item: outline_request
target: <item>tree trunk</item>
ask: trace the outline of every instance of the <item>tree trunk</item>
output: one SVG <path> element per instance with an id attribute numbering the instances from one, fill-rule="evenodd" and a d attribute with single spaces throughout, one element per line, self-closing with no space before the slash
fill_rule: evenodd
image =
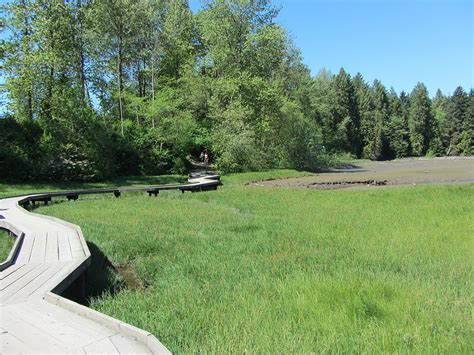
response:
<path id="1" fill-rule="evenodd" d="M 151 81 L 152 99 L 153 104 L 155 100 L 155 93 L 154 76 L 154 63 L 153 58 L 152 56 L 151 65 Z M 155 126 L 155 119 L 153 114 L 152 116 L 152 127 L 154 130 Z"/>
<path id="2" fill-rule="evenodd" d="M 28 83 L 27 93 L 26 91 L 27 101 L 27 105 L 26 109 L 28 118 L 31 122 L 33 119 L 33 97 L 32 99 L 33 94 L 32 85 Z M 28 38 L 30 34 L 30 26 L 29 17 L 25 15 L 24 29 L 23 33 L 23 37 Z M 22 1 L 21 4 L 24 8 L 26 11 L 26 5 L 25 1 Z M 28 72 L 30 73 L 30 68 L 28 68 Z"/>
<path id="3" fill-rule="evenodd" d="M 90 105 L 90 99 L 88 90 L 87 86 L 85 70 L 85 53 L 83 37 L 83 23 L 82 4 L 82 0 L 77 0 L 76 4 L 78 13 L 77 18 L 79 25 L 78 31 L 79 41 L 79 59 L 80 61 L 78 70 L 80 79 L 82 100 L 85 101 L 87 100 Z"/>
<path id="4" fill-rule="evenodd" d="M 30 87 L 27 92 L 27 110 L 28 118 L 31 122 L 33 119 L 33 115 L 32 92 L 31 87 Z"/>
<path id="5" fill-rule="evenodd" d="M 123 80 L 122 76 L 123 70 L 122 56 L 123 46 L 123 39 L 121 35 L 120 35 L 118 39 L 119 40 L 118 47 L 117 68 L 118 90 L 118 99 L 119 111 L 119 115 L 121 126 L 121 133 L 122 137 L 124 136 L 124 132 L 123 109 L 122 96 Z"/>

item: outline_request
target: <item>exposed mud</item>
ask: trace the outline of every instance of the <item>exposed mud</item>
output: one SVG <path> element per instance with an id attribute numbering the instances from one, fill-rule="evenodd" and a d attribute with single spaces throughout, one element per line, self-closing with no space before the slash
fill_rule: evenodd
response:
<path id="1" fill-rule="evenodd" d="M 361 187 L 411 185 L 441 183 L 446 184 L 474 182 L 474 157 L 451 157 L 449 158 L 417 159 L 405 159 L 383 162 L 373 162 L 369 161 L 353 162 L 342 165 L 328 171 L 304 177 L 272 180 L 250 183 L 251 186 L 261 186 L 299 188 L 334 189 Z"/>
<path id="2" fill-rule="evenodd" d="M 62 296 L 72 300 L 83 305 L 89 306 L 92 299 L 99 298 L 104 294 L 115 295 L 122 290 L 126 289 L 135 290 L 145 289 L 148 285 L 141 282 L 131 266 L 126 264 L 122 265 L 114 265 L 100 249 L 94 244 L 88 241 L 88 246 L 91 253 L 91 265 L 84 273 L 65 290 L 62 292 Z"/>
<path id="3" fill-rule="evenodd" d="M 131 267 L 127 265 L 121 265 L 115 267 L 115 271 L 118 272 L 122 279 L 128 289 L 136 290 L 137 289 L 144 289 L 145 287 Z"/>

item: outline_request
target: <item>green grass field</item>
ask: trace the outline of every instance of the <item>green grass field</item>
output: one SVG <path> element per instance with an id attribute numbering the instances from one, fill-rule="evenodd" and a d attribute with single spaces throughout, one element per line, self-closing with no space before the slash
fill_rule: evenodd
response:
<path id="1" fill-rule="evenodd" d="M 0 262 L 1 262 L 5 261 L 9 254 L 13 246 L 15 239 L 9 235 L 9 233 L 4 230 L 0 229 Z"/>
<path id="2" fill-rule="evenodd" d="M 195 194 L 164 193 L 157 198 L 136 194 L 126 194 L 120 199 L 102 196 L 39 208 L 38 212 L 58 217 L 80 225 L 91 247 L 103 253 L 117 266 L 137 278 L 135 288 L 125 288 L 114 294 L 106 293 L 90 302 L 93 308 L 152 332 L 173 352 L 408 352 L 472 353 L 474 349 L 472 312 L 474 255 L 474 185 L 419 186 L 384 189 L 318 191 L 309 189 L 289 189 L 245 187 L 238 184 L 264 177 L 251 174 L 224 178 L 225 187 L 215 192 Z"/>

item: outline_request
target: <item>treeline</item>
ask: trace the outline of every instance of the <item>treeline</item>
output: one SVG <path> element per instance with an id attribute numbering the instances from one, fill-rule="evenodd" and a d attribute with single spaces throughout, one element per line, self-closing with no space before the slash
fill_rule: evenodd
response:
<path id="1" fill-rule="evenodd" d="M 116 175 L 182 172 L 186 170 L 187 158 L 205 148 L 211 151 L 213 161 L 221 171 L 227 172 L 279 167 L 315 170 L 338 153 L 373 159 L 388 159 L 405 156 L 473 154 L 474 109 L 473 93 L 467 94 L 459 87 L 450 98 L 439 93 L 431 100 L 424 85 L 419 83 L 410 95 L 388 92 L 378 80 L 368 85 L 359 74 L 352 78 L 342 70 L 334 76 L 324 70 L 313 79 L 284 28 L 274 22 L 278 11 L 269 0 L 207 0 L 195 15 L 190 11 L 187 0 L 15 0 L 5 6 L 2 24 L 13 33 L 0 47 L 1 66 L 6 76 L 5 89 L 9 113 L 0 121 L 0 177 L 39 179 L 101 179 Z"/>
<path id="2" fill-rule="evenodd" d="M 327 151 L 335 153 L 349 153 L 355 157 L 376 160 L 386 160 L 414 156 L 472 155 L 474 151 L 474 92 L 471 88 L 469 96 L 461 87 L 457 87 L 452 96 L 447 97 L 438 89 L 434 98 L 430 99 L 426 86 L 419 82 L 409 95 L 403 91 L 398 95 L 393 88 L 389 91 L 377 79 L 370 86 L 359 73 L 352 78 L 343 69 L 335 76 L 323 70 L 316 76 L 311 86 L 312 105 L 317 123 L 322 130 L 324 143 Z"/>

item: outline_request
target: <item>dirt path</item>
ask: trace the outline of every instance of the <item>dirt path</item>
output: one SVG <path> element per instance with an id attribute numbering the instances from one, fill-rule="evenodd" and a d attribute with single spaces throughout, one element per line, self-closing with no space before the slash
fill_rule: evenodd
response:
<path id="1" fill-rule="evenodd" d="M 450 158 L 416 159 L 405 159 L 383 162 L 374 162 L 368 161 L 354 162 L 341 169 L 331 169 L 330 171 L 305 177 L 265 181 L 250 184 L 256 186 L 289 187 L 294 187 L 324 189 L 330 189 L 345 188 L 359 186 L 380 186 L 426 184 L 435 183 L 461 183 L 474 182 L 474 157 Z"/>

